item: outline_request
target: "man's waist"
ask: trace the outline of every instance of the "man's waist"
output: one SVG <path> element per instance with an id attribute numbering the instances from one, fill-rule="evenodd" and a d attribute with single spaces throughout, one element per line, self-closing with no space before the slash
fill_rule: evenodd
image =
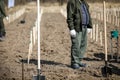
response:
<path id="1" fill-rule="evenodd" d="M 82 26 L 87 26 L 89 24 L 82 24 Z"/>

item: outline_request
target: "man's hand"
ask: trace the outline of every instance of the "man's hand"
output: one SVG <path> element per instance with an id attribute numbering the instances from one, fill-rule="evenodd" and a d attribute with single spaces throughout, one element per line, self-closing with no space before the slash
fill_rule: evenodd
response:
<path id="1" fill-rule="evenodd" d="M 7 17 L 5 17 L 6 20 L 10 20 L 9 19 L 8 15 Z"/>
<path id="2" fill-rule="evenodd" d="M 87 32 L 90 33 L 92 30 L 92 28 L 87 28 Z"/>
<path id="3" fill-rule="evenodd" d="M 73 28 L 73 30 L 70 30 L 70 33 L 71 37 L 76 37 L 76 32 Z"/>

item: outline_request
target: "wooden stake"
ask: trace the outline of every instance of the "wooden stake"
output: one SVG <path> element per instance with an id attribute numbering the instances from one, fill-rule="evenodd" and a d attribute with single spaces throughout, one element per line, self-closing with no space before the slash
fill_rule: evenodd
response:
<path id="1" fill-rule="evenodd" d="M 93 28 L 90 33 L 90 37 L 92 40 L 93 37 L 93 33 L 92 35 L 93 30 Z"/>
<path id="2" fill-rule="evenodd" d="M 35 25 L 33 28 L 33 43 L 35 46 L 36 40 L 36 35 L 35 32 L 36 34 L 35 29 Z"/>
<path id="3" fill-rule="evenodd" d="M 98 40 L 98 24 L 96 24 L 96 43 Z"/>
<path id="4" fill-rule="evenodd" d="M 119 25 L 120 21 L 119 23 L 120 19 L 119 17 L 118 20 L 118 28 L 120 25 L 120 23 Z"/>
<path id="5" fill-rule="evenodd" d="M 102 31 L 100 31 L 100 45 L 103 46 L 102 35 Z"/>
<path id="6" fill-rule="evenodd" d="M 112 17 L 113 21 L 112 23 L 114 26 L 115 22 L 115 16 L 113 14 L 113 19 Z"/>
<path id="7" fill-rule="evenodd" d="M 39 52 L 41 51 L 40 48 L 41 50 L 40 45 L 40 17 L 41 19 L 40 14 L 40 0 L 37 0 L 37 18 L 38 24 L 37 22 L 38 32 L 38 56 L 37 54 L 38 58 L 38 70 L 42 69 L 41 68 L 40 63 L 41 63 L 40 58 L 41 53 Z"/>
<path id="8" fill-rule="evenodd" d="M 32 55 L 33 46 L 32 35 L 32 31 L 30 31 L 30 40 L 29 47 L 28 60 L 28 64 L 29 64 L 31 53 Z"/>
<path id="9" fill-rule="evenodd" d="M 93 40 L 95 40 L 95 24 L 93 24 Z"/>
<path id="10" fill-rule="evenodd" d="M 109 14 L 109 23 L 111 23 L 111 14 Z"/>
<path id="11" fill-rule="evenodd" d="M 102 3 L 104 3 L 103 6 L 104 4 L 103 13 L 104 17 L 103 15 L 104 21 L 104 33 L 105 45 L 104 44 L 105 48 L 105 55 L 106 53 L 105 57 L 105 61 L 109 60 L 108 59 L 107 54 L 107 34 L 106 21 L 106 8 L 105 1 Z"/>
<path id="12" fill-rule="evenodd" d="M 113 22 L 113 15 L 111 13 L 111 25 Z"/>
<path id="13" fill-rule="evenodd" d="M 115 17 L 115 26 L 118 26 L 117 23 L 118 22 L 117 15 Z"/>

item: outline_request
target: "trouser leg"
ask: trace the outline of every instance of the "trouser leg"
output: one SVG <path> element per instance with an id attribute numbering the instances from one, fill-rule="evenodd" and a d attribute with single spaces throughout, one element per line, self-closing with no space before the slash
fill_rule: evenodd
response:
<path id="1" fill-rule="evenodd" d="M 72 45 L 71 48 L 71 64 L 77 63 L 78 65 L 79 63 L 79 50 L 81 42 L 81 38 L 80 37 L 82 36 L 82 32 L 77 32 L 76 37 L 75 38 L 71 38 Z"/>
<path id="2" fill-rule="evenodd" d="M 1 37 L 6 35 L 4 24 L 3 19 L 4 18 L 0 18 L 0 35 Z"/>
<path id="3" fill-rule="evenodd" d="M 87 28 L 83 28 L 81 40 L 81 43 L 79 51 L 79 56 L 80 64 L 85 54 L 87 46 Z"/>
<path id="4" fill-rule="evenodd" d="M 71 64 L 78 63 L 76 64 L 80 64 L 82 59 L 83 59 L 86 49 L 87 45 L 87 29 L 85 28 L 81 31 L 83 32 L 77 32 L 77 34 L 75 38 L 71 38 L 72 43 L 71 50 Z"/>

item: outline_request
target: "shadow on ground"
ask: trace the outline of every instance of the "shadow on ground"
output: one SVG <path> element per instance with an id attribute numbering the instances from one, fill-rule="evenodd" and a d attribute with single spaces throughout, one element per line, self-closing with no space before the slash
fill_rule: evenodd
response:
<path id="1" fill-rule="evenodd" d="M 120 63 L 119 65 L 120 62 L 116 61 L 116 58 L 114 56 L 112 60 L 111 58 L 111 55 L 108 55 L 108 61 L 109 59 L 108 63 L 110 68 L 111 66 L 112 72 L 113 74 L 120 75 Z M 105 54 L 103 53 L 94 53 L 94 57 L 96 58 L 92 58 L 86 57 L 88 58 L 84 58 L 84 60 L 89 61 L 104 61 L 105 57 Z M 118 65 L 115 65 L 116 64 Z"/>
<path id="2" fill-rule="evenodd" d="M 114 54 L 112 58 L 112 55 L 109 54 L 108 57 L 108 61 L 112 63 L 120 63 L 120 57 L 118 55 L 118 57 L 115 55 Z M 101 60 L 105 60 L 105 54 L 103 53 L 94 53 L 94 55 L 97 59 Z"/>
<path id="3" fill-rule="evenodd" d="M 112 64 L 109 64 L 109 65 L 112 69 L 112 73 L 120 76 L 120 66 L 116 66 Z"/>
<path id="4" fill-rule="evenodd" d="M 53 61 L 41 60 L 41 64 L 52 65 L 61 65 L 65 66 L 70 67 L 70 65 L 68 65 L 56 62 Z M 29 64 L 33 64 L 37 65 L 37 60 L 35 59 L 30 59 L 30 60 Z M 20 62 L 27 63 L 28 63 L 28 60 L 27 59 L 23 59 L 21 60 L 20 61 Z"/>

